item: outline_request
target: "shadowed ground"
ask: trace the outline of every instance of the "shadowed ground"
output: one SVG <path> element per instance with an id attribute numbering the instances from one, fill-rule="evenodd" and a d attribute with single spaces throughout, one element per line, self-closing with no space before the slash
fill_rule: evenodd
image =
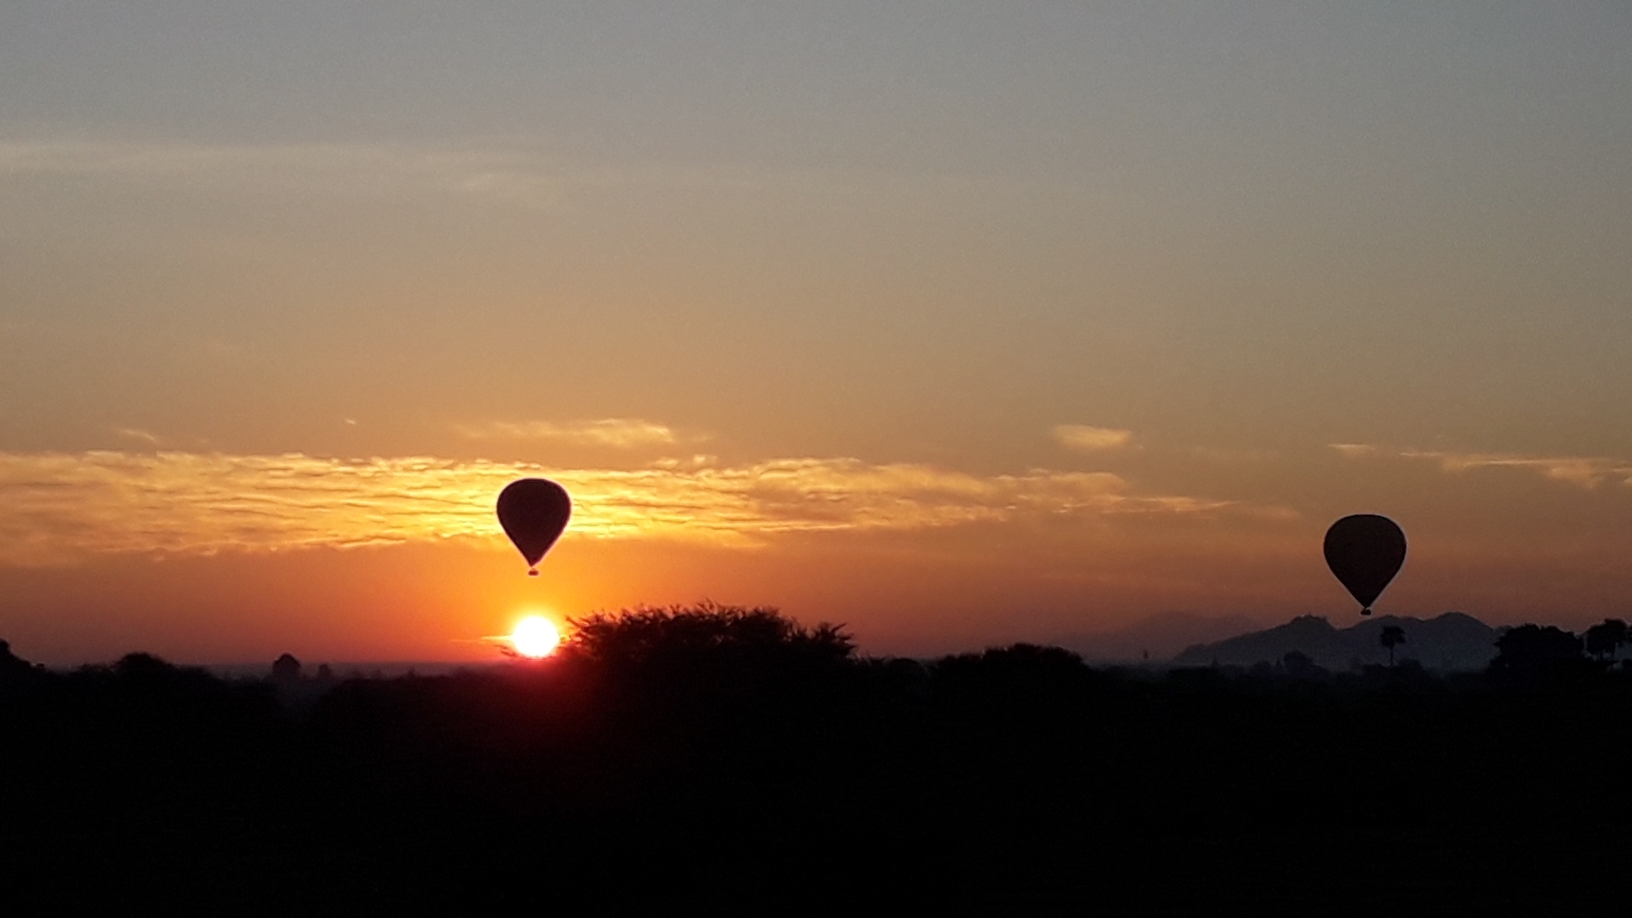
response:
<path id="1" fill-rule="evenodd" d="M 558 658 L 494 673 L 346 682 L 291 708 L 272 683 L 229 683 L 141 655 L 68 674 L 45 673 L 8 655 L 0 673 L 0 847 L 10 900 L 38 911 L 150 905 L 174 913 L 334 912 L 496 915 L 697 905 L 763 913 L 962 908 L 1176 913 L 1447 907 L 1555 908 L 1617 898 L 1616 872 L 1625 859 L 1632 680 L 1582 658 L 1445 681 L 1412 669 L 1338 677 L 1313 668 L 1256 675 L 1202 668 L 1155 676 L 1089 669 L 1067 651 L 1022 645 L 925 663 L 857 659 L 839 628 L 804 629 L 769 612 L 709 609 L 593 621 Z"/>

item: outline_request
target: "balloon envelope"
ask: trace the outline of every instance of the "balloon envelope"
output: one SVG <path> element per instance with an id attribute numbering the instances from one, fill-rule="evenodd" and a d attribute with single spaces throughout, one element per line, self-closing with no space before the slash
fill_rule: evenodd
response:
<path id="1" fill-rule="evenodd" d="M 1334 575 L 1363 607 L 1362 614 L 1370 614 L 1370 608 L 1403 565 L 1407 549 L 1405 535 L 1398 525 L 1386 517 L 1372 514 L 1360 514 L 1344 517 L 1333 524 L 1325 536 L 1324 545 L 1325 558 Z"/>
<path id="2" fill-rule="evenodd" d="M 564 531 L 571 513 L 571 501 L 566 491 L 559 485 L 549 480 L 533 478 L 514 481 L 504 488 L 497 501 L 497 514 L 502 527 L 533 569 Z"/>

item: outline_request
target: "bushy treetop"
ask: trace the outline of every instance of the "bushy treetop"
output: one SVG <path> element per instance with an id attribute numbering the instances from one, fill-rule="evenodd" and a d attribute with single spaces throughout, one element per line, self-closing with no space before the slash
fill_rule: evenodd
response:
<path id="1" fill-rule="evenodd" d="M 811 629 L 769 607 L 747 608 L 704 603 L 694 606 L 638 607 L 613 614 L 601 612 L 568 621 L 572 628 L 562 647 L 567 655 L 604 662 L 638 662 L 660 657 L 689 656 L 701 653 L 742 651 L 752 653 L 794 652 L 801 657 L 835 661 L 847 659 L 854 653 L 853 637 L 840 625 L 821 623 Z"/>

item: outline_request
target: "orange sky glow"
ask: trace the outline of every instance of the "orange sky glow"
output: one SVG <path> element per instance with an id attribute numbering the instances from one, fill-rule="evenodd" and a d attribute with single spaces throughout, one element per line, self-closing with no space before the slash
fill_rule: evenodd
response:
<path id="1" fill-rule="evenodd" d="M 1325 527 L 1348 513 L 1384 513 L 1405 528 L 1411 553 L 1378 611 L 1582 626 L 1632 612 L 1632 200 L 1632 73 L 1626 4 L 1589 2 L 1545 14 L 1493 4 L 1096 3 L 1035 6 L 997 16 L 979 4 L 537 8 L 453 13 L 373 0 L 331 8 L 164 1 L 165 17 L 125 9 L 27 4 L 0 13 L 0 635 L 23 657 L 66 666 L 143 650 L 183 662 L 495 659 L 491 642 L 531 608 L 555 617 L 708 600 L 848 624 L 864 653 L 936 654 L 1013 641 L 1068 642 L 1172 611 L 1274 623 L 1311 612 L 1345 622 L 1357 611 L 1320 559 Z M 493 518 L 498 491 L 521 476 L 558 480 L 576 503 L 571 525 L 532 579 Z"/>

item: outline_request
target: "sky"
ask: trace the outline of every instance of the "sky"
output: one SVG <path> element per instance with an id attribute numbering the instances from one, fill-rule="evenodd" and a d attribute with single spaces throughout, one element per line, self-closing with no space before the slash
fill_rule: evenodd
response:
<path id="1" fill-rule="evenodd" d="M 787 3 L 21 2 L 0 5 L 0 632 L 22 657 L 66 666 L 144 649 L 178 661 L 484 659 L 517 618 L 713 600 L 847 624 L 867 654 L 928 654 L 1105 632 L 1157 614 L 1358 620 L 1319 552 L 1325 527 L 1350 512 L 1386 513 L 1407 531 L 1411 554 L 1378 611 L 1419 617 L 1460 609 L 1495 624 L 1541 621 L 1579 629 L 1632 608 L 1632 12 L 1624 1 L 1564 2 Z M 575 518 L 534 579 L 498 528 L 492 501 L 510 479 L 557 479 L 574 495 Z"/>

